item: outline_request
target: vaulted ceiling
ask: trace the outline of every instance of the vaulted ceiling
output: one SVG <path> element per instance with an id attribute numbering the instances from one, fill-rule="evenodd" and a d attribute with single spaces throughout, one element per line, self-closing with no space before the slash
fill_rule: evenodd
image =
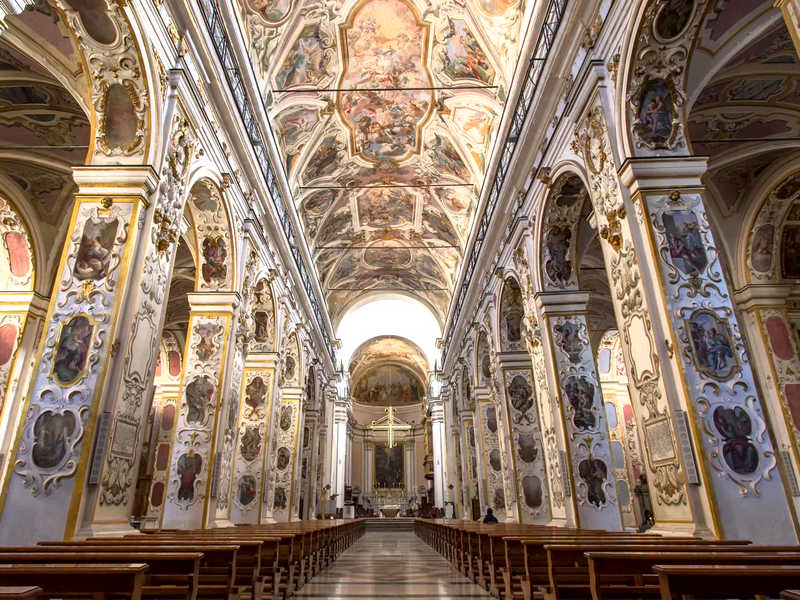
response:
<path id="1" fill-rule="evenodd" d="M 239 0 L 241 21 L 253 66 L 333 320 L 337 321 L 362 293 L 395 292 L 413 295 L 429 306 L 443 323 L 463 254 L 495 135 L 517 59 L 525 9 L 524 0 L 464 0 L 439 3 L 398 0 L 323 1 L 315 0 Z"/>

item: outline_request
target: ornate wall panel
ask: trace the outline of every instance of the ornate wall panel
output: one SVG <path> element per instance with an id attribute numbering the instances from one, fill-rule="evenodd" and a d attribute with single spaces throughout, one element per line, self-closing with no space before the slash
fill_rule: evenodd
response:
<path id="1" fill-rule="evenodd" d="M 750 366 L 701 196 L 694 192 L 654 193 L 643 197 L 651 227 L 652 241 L 658 254 L 663 286 L 671 323 L 678 341 L 677 354 L 681 362 L 685 385 L 692 391 L 692 411 L 707 472 L 707 480 L 712 487 L 720 526 L 726 537 L 771 541 L 795 539 L 793 528 L 787 527 L 789 519 L 784 490 Z M 772 514 L 769 524 L 756 515 Z"/>
<path id="2" fill-rule="evenodd" d="M 272 486 L 272 514 L 274 519 L 279 522 L 289 522 L 293 504 L 294 484 L 296 464 L 298 427 L 300 406 L 300 398 L 288 396 L 284 389 L 276 418 L 275 438 L 277 447 L 272 460 L 272 466 L 271 477 L 274 482 Z"/>
<path id="3" fill-rule="evenodd" d="M 617 530 L 621 528 L 620 515 L 616 497 L 605 412 L 588 335 L 588 329 L 585 316 L 579 314 L 570 317 L 552 316 L 548 318 L 553 346 L 553 353 L 559 379 L 561 400 L 570 457 L 576 508 L 580 527 Z"/>
<path id="4" fill-rule="evenodd" d="M 594 208 L 609 280 L 616 319 L 620 333 L 635 417 L 643 438 L 646 471 L 653 502 L 653 510 L 657 522 L 669 522 L 673 528 L 682 522 L 689 528 L 694 520 L 690 509 L 685 475 L 663 377 L 658 352 L 659 345 L 655 335 L 641 276 L 639 262 L 633 242 L 630 218 L 626 212 L 610 147 L 602 109 L 597 105 L 589 113 L 577 131 L 575 149 L 583 155 L 590 178 L 589 192 Z"/>
<path id="5" fill-rule="evenodd" d="M 504 480 L 502 455 L 500 446 L 499 433 L 501 425 L 496 404 L 491 401 L 481 401 L 478 406 L 480 427 L 483 450 L 484 473 L 486 484 L 487 505 L 493 509 L 497 518 L 501 521 L 506 518 L 506 494 Z"/>
<path id="6" fill-rule="evenodd" d="M 179 412 L 173 444 L 166 504 L 162 520 L 162 527 L 191 529 L 203 527 L 210 499 L 213 469 L 219 467 L 214 464 L 214 436 L 218 423 L 222 401 L 220 389 L 223 381 L 223 370 L 227 349 L 231 316 L 193 312 L 190 318 L 188 336 L 184 358 L 184 371 Z"/>
<path id="7" fill-rule="evenodd" d="M 237 436 L 239 428 L 241 395 L 243 379 L 244 361 L 244 346 L 237 344 L 232 364 L 231 377 L 229 381 L 229 389 L 223 394 L 221 407 L 222 415 L 222 426 L 217 435 L 222 437 L 216 441 L 216 451 L 219 456 L 219 471 L 214 476 L 216 484 L 216 520 L 220 522 L 228 521 L 231 516 L 231 494 L 240 492 L 232 482 L 235 457 L 237 452 Z"/>
<path id="8" fill-rule="evenodd" d="M 244 374 L 239 411 L 239 429 L 233 478 L 232 521 L 237 524 L 242 523 L 257 524 L 259 520 L 267 456 L 267 444 L 266 433 L 270 418 L 274 370 L 263 366 L 256 366 L 261 360 L 250 353 Z"/>
<path id="9" fill-rule="evenodd" d="M 520 517 L 521 522 L 530 522 L 547 523 L 550 519 L 550 504 L 545 466 L 544 451 L 538 412 L 538 404 L 534 388 L 531 369 L 503 369 L 504 389 L 510 420 L 510 428 L 513 452 L 513 460 Z"/>
<path id="10" fill-rule="evenodd" d="M 136 240 L 135 229 L 130 227 L 140 219 L 139 201 L 83 198 L 77 199 L 41 346 L 38 352 L 38 363 L 13 456 L 7 463 L 14 473 L 6 480 L 3 507 L 14 506 L 14 517 L 0 521 L 0 538 L 6 543 L 23 543 L 56 535 L 72 534 L 76 522 L 68 516 L 76 509 L 75 501 L 80 495 L 97 417 L 95 405 L 101 389 L 114 332 L 114 315 L 118 309 L 122 294 L 120 282 L 126 281 L 130 250 Z"/>

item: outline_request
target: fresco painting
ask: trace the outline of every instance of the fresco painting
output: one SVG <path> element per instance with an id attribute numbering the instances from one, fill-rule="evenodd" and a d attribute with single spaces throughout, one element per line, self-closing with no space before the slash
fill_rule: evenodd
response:
<path id="1" fill-rule="evenodd" d="M 496 411 L 494 406 L 488 406 L 485 413 L 486 417 L 486 425 L 489 431 L 493 433 L 496 433 L 498 429 L 498 425 Z"/>
<path id="2" fill-rule="evenodd" d="M 41 469 L 51 469 L 59 465 L 65 458 L 69 450 L 68 446 L 77 426 L 76 416 L 71 412 L 55 413 L 48 410 L 39 415 L 34 424 L 33 431 L 34 440 L 31 454 L 34 464 Z"/>
<path id="3" fill-rule="evenodd" d="M 255 500 L 257 493 L 257 483 L 255 478 L 251 475 L 245 475 L 240 478 L 237 486 L 238 494 L 238 500 L 241 505 L 246 506 Z"/>
<path id="4" fill-rule="evenodd" d="M 767 272 L 772 268 L 773 260 L 775 229 L 774 225 L 769 224 L 760 226 L 754 232 L 751 243 L 750 254 L 751 264 L 754 270 L 763 273 Z"/>
<path id="5" fill-rule="evenodd" d="M 580 362 L 582 356 L 588 340 L 584 342 L 585 329 L 583 323 L 566 319 L 554 326 L 554 331 L 556 335 L 555 342 L 569 358 L 572 363 L 576 364 Z"/>
<path id="6" fill-rule="evenodd" d="M 565 287 L 569 283 L 572 273 L 572 262 L 568 259 L 568 255 L 572 233 L 571 228 L 566 226 L 554 226 L 549 230 L 545 247 L 547 253 L 547 257 L 545 261 L 545 272 L 552 283 L 559 287 Z"/>
<path id="7" fill-rule="evenodd" d="M 694 5 L 693 0 L 668 0 L 659 11 L 654 22 L 654 29 L 658 36 L 666 40 L 672 39 L 678 36 L 685 28 L 691 16 Z"/>
<path id="8" fill-rule="evenodd" d="M 339 86 L 343 90 L 338 97 L 338 107 L 343 119 L 350 129 L 354 152 L 371 161 L 396 160 L 417 151 L 417 147 L 421 125 L 428 116 L 432 102 L 432 82 L 423 60 L 423 54 L 427 38 L 427 28 L 419 24 L 417 16 L 403 0 L 372 0 L 357 8 L 350 25 L 344 28 L 347 66 Z M 375 91 L 389 87 L 392 91 Z"/>
<path id="9" fill-rule="evenodd" d="M 284 431 L 288 431 L 292 425 L 293 415 L 293 407 L 290 405 L 285 405 L 281 407 L 279 423 L 280 428 Z"/>
<path id="10" fill-rule="evenodd" d="M 705 269 L 708 264 L 708 260 L 696 216 L 693 212 L 683 211 L 672 211 L 663 214 L 663 221 L 666 233 L 668 248 L 673 265 L 686 275 L 695 276 Z"/>
<path id="11" fill-rule="evenodd" d="M 225 239 L 220 236 L 218 237 L 207 237 L 203 240 L 202 247 L 202 252 L 204 261 L 201 270 L 204 281 L 209 284 L 216 283 L 222 283 L 226 280 L 227 274 L 227 245 Z"/>
<path id="12" fill-rule="evenodd" d="M 341 143 L 335 135 L 324 138 L 312 155 L 305 168 L 304 177 L 307 182 L 321 177 L 330 175 L 336 170 L 343 148 Z"/>
<path id="13" fill-rule="evenodd" d="M 477 0 L 478 7 L 487 15 L 493 17 L 498 17 L 503 15 L 513 6 L 517 4 L 517 0 Z"/>
<path id="14" fill-rule="evenodd" d="M 407 191 L 401 188 L 369 188 L 360 191 L 358 198 L 358 208 L 359 222 L 361 226 L 378 227 L 398 227 L 412 224 L 414 216 L 415 198 Z"/>
<path id="15" fill-rule="evenodd" d="M 606 503 L 606 496 L 602 486 L 607 477 L 608 469 L 605 462 L 590 455 L 587 459 L 582 460 L 579 464 L 579 474 L 586 484 L 588 502 L 599 507 Z"/>
<path id="16" fill-rule="evenodd" d="M 538 508 L 542 503 L 543 498 L 541 480 L 537 477 L 533 475 L 523 477 L 522 482 L 523 495 L 526 505 L 532 508 Z"/>
<path id="17" fill-rule="evenodd" d="M 453 120 L 456 125 L 465 138 L 476 145 L 483 145 L 487 142 L 491 127 L 491 117 L 487 112 L 473 108 L 461 107 L 459 106 L 453 110 Z"/>
<path id="18" fill-rule="evenodd" d="M 696 367 L 702 372 L 716 379 L 724 380 L 730 378 L 738 368 L 738 362 L 735 356 L 733 344 L 728 324 L 711 311 L 705 309 L 701 309 L 692 314 L 691 318 L 685 323 L 691 342 L 691 346 Z"/>
<path id="19" fill-rule="evenodd" d="M 597 417 L 593 411 L 595 391 L 595 386 L 584 377 L 570 376 L 566 381 L 564 385 L 564 391 L 573 410 L 572 422 L 578 430 L 587 430 L 594 429 L 597 424 Z"/>
<path id="20" fill-rule="evenodd" d="M 394 242 L 380 242 L 364 250 L 364 262 L 370 267 L 387 269 L 407 267 L 411 261 L 412 257 L 411 251 L 400 243 Z"/>
<path id="21" fill-rule="evenodd" d="M 523 462 L 530 463 L 534 461 L 538 455 L 538 451 L 535 438 L 533 433 L 520 432 L 517 439 L 517 446 L 519 457 Z"/>
<path id="22" fill-rule="evenodd" d="M 487 56 L 470 30 L 465 21 L 458 19 L 448 19 L 447 27 L 442 33 L 443 47 L 440 52 L 440 58 L 444 67 L 443 71 L 451 80 L 470 79 L 489 85 L 493 82 L 495 74 Z"/>
<path id="23" fill-rule="evenodd" d="M 283 486 L 279 486 L 275 488 L 273 507 L 275 509 L 285 509 L 287 506 L 287 497 L 285 488 Z"/>
<path id="24" fill-rule="evenodd" d="M 463 213 L 469 210 L 472 203 L 472 194 L 469 187 L 442 187 L 440 188 L 434 188 L 434 193 L 438 199 L 448 211 L 455 213 Z"/>
<path id="25" fill-rule="evenodd" d="M 758 451 L 749 438 L 752 432 L 752 422 L 746 410 L 741 407 L 729 408 L 718 406 L 713 412 L 713 423 L 725 441 L 723 448 L 723 456 L 726 463 L 734 472 L 745 475 L 755 472 L 759 464 L 759 455 Z"/>
<path id="26" fill-rule="evenodd" d="M 470 171 L 464 162 L 462 158 L 451 142 L 439 134 L 435 134 L 432 142 L 430 146 L 430 157 L 433 162 L 434 167 L 441 175 L 449 175 L 465 181 L 469 181 L 471 177 Z"/>
<path id="27" fill-rule="evenodd" d="M 276 461 L 276 468 L 281 471 L 286 469 L 290 463 L 291 459 L 291 454 L 288 448 L 282 447 L 278 449 Z"/>
<path id="28" fill-rule="evenodd" d="M 206 413 L 206 408 L 211 404 L 215 391 L 215 386 L 211 379 L 206 375 L 199 375 L 192 380 L 186 387 L 185 395 L 186 395 L 187 410 L 186 423 L 198 423 L 204 421 Z"/>
<path id="29" fill-rule="evenodd" d="M 178 460 L 177 465 L 177 472 L 179 480 L 179 487 L 177 496 L 178 500 L 194 501 L 195 492 L 195 484 L 197 477 L 202 469 L 203 461 L 201 455 L 195 453 L 191 451 L 181 455 Z"/>
<path id="30" fill-rule="evenodd" d="M 241 438 L 240 447 L 240 451 L 243 458 L 248 461 L 253 461 L 259 456 L 261 448 L 261 437 L 257 426 L 247 426 Z"/>
<path id="31" fill-rule="evenodd" d="M 211 358 L 218 349 L 216 338 L 222 329 L 220 325 L 213 323 L 201 322 L 195 328 L 195 334 L 198 339 L 195 344 L 195 351 L 198 361 L 204 362 Z"/>
<path id="32" fill-rule="evenodd" d="M 324 35 L 319 24 L 306 24 L 287 54 L 275 76 L 277 88 L 282 89 L 305 85 L 313 86 L 318 84 L 331 75 L 328 71 L 330 59 L 329 49 L 331 44 L 328 36 Z"/>
<path id="33" fill-rule="evenodd" d="M 292 0 L 247 0 L 248 6 L 253 10 L 259 13 L 266 20 L 274 23 L 283 20 L 291 10 L 293 4 Z"/>
<path id="34" fill-rule="evenodd" d="M 781 245 L 782 251 L 782 271 L 783 277 L 796 279 L 800 277 L 800 225 L 794 224 L 784 226 L 782 234 L 782 241 Z"/>
<path id="35" fill-rule="evenodd" d="M 503 345 L 503 350 L 515 350 L 521 340 L 522 332 L 522 321 L 524 314 L 521 291 L 517 283 L 514 279 L 508 278 L 504 285 L 501 303 L 501 329 Z"/>
<path id="36" fill-rule="evenodd" d="M 374 457 L 375 463 L 375 485 L 379 488 L 399 488 L 403 486 L 404 478 L 404 458 L 402 445 L 397 444 L 391 448 L 387 448 L 385 444 L 379 443 L 375 445 Z"/>
<path id="37" fill-rule="evenodd" d="M 80 242 L 77 252 L 73 272 L 74 277 L 79 280 L 92 280 L 96 281 L 104 278 L 108 275 L 116 233 L 119 226 L 119 219 L 113 219 L 109 221 L 99 221 L 92 218 L 85 222 Z"/>
<path id="38" fill-rule="evenodd" d="M 73 383 L 81 377 L 87 365 L 94 329 L 94 325 L 86 316 L 78 315 L 73 317 L 62 326 L 57 344 L 56 355 L 54 359 L 52 371 L 57 382 L 62 385 L 68 385 Z"/>
<path id="39" fill-rule="evenodd" d="M 656 147 L 664 147 L 673 134 L 673 122 L 675 115 L 672 100 L 672 94 L 665 81 L 661 79 L 652 79 L 646 83 L 642 92 L 638 108 L 639 131 L 644 138 L 649 140 Z"/>
<path id="40" fill-rule="evenodd" d="M 508 385 L 507 390 L 508 396 L 514 409 L 524 414 L 528 412 L 533 405 L 533 389 L 522 375 L 515 375 Z"/>
<path id="41" fill-rule="evenodd" d="M 358 403 L 382 406 L 403 405 L 421 402 L 426 389 L 421 381 L 406 368 L 395 365 L 383 365 L 370 370 L 367 376 L 358 378 L 352 393 L 354 400 Z"/>

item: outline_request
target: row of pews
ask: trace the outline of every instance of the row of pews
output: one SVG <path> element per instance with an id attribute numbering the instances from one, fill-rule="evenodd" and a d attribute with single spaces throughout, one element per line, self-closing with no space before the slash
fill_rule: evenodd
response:
<path id="1" fill-rule="evenodd" d="M 200 530 L 158 530 L 121 537 L 101 537 L 78 541 L 43 542 L 33 547 L 0 547 L 0 600 L 33 600 L 37 598 L 90 598 L 103 600 L 282 600 L 290 597 L 317 573 L 329 565 L 364 533 L 364 520 L 334 521 L 309 521 Z"/>
<path id="2" fill-rule="evenodd" d="M 655 600 L 716 599 L 781 597 L 785 600 L 800 600 L 795 590 L 800 587 L 800 546 L 756 546 L 747 541 L 717 541 L 688 537 L 664 537 L 654 534 L 623 533 L 516 524 L 486 524 L 470 521 L 418 519 L 415 523 L 415 534 L 450 561 L 452 566 L 496 597 L 505 600 L 631 600 L 636 599 Z"/>

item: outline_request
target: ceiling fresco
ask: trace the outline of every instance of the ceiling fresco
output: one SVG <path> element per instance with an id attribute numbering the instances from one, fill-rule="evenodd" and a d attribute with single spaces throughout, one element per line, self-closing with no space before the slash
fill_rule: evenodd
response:
<path id="1" fill-rule="evenodd" d="M 361 0 L 353 2 L 298 0 L 240 0 L 240 17 L 269 117 L 334 323 L 363 292 L 397 292 L 413 295 L 430 307 L 443 323 L 485 175 L 487 162 L 517 58 L 523 28 L 524 0 L 474 0 L 423 4 L 408 0 Z"/>
<path id="2" fill-rule="evenodd" d="M 379 406 L 398 406 L 414 404 L 422 401 L 425 393 L 428 365 L 421 349 L 409 340 L 395 336 L 379 336 L 364 343 L 353 354 L 349 369 L 353 399 L 360 404 Z"/>

